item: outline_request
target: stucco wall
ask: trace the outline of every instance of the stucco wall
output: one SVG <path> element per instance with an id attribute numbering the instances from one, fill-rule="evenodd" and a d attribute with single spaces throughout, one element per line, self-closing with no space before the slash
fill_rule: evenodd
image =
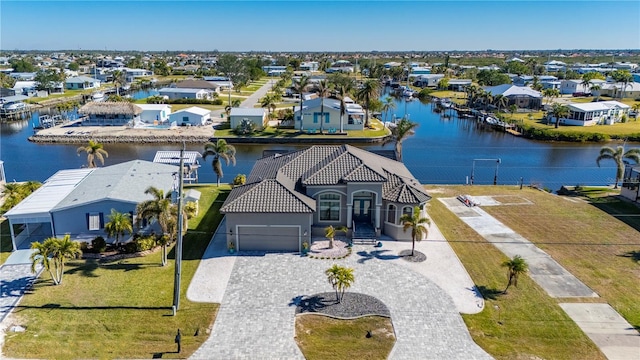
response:
<path id="1" fill-rule="evenodd" d="M 89 231 L 87 221 L 87 213 L 103 213 L 103 225 L 107 223 L 112 209 L 116 209 L 116 211 L 124 213 L 134 212 L 137 204 L 108 200 L 53 212 L 52 215 L 54 223 L 55 232 L 57 237 L 63 236 L 68 233 L 73 237 L 79 234 L 89 234 L 93 236 L 102 236 L 107 238 L 104 228 L 93 231 Z"/>
<path id="2" fill-rule="evenodd" d="M 295 214 L 273 213 L 262 213 L 258 214 L 250 213 L 230 213 L 226 215 L 226 225 L 227 243 L 236 241 L 236 225 L 293 225 L 301 227 L 302 241 L 306 241 L 310 242 L 311 236 L 311 230 L 312 214 Z M 303 235 L 306 229 L 308 235 Z"/>

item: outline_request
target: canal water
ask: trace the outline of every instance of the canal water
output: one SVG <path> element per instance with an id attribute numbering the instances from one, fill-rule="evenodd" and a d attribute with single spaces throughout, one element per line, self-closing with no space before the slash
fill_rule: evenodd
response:
<path id="1" fill-rule="evenodd" d="M 403 151 L 404 163 L 420 182 L 426 184 L 463 184 L 468 182 L 473 172 L 474 183 L 483 185 L 492 184 L 497 176 L 497 183 L 515 185 L 522 181 L 526 185 L 534 184 L 556 190 L 562 185 L 603 185 L 612 184 L 616 165 L 611 161 L 603 161 L 600 169 L 595 162 L 602 144 L 551 143 L 528 140 L 477 126 L 473 119 L 458 119 L 452 111 L 449 117 L 433 112 L 433 104 L 423 104 L 418 101 L 406 103 L 399 99 L 394 114 L 399 118 L 406 114 L 413 121 L 419 123 L 416 133 L 404 142 Z M 76 154 L 77 145 L 46 144 L 33 144 L 26 139 L 33 133 L 34 120 L 40 114 L 34 113 L 32 119 L 0 124 L 0 159 L 4 160 L 6 176 L 9 181 L 44 180 L 60 169 L 78 168 L 85 164 L 86 156 Z M 222 181 L 230 182 L 237 173 L 249 174 L 256 159 L 260 158 L 264 150 L 282 149 L 287 150 L 302 148 L 299 146 L 274 144 L 270 145 L 237 145 L 236 166 L 223 166 L 224 176 Z M 179 150 L 179 145 L 116 144 L 106 144 L 105 148 L 109 154 L 105 166 L 134 159 L 152 160 L 157 150 Z M 200 182 L 215 182 L 215 177 L 211 165 L 211 158 L 201 162 Z M 393 144 L 383 147 L 379 145 L 362 147 L 366 149 L 393 149 Z M 187 150 L 203 151 L 203 145 L 187 145 Z M 640 144 L 627 144 L 627 147 L 640 147 Z"/>

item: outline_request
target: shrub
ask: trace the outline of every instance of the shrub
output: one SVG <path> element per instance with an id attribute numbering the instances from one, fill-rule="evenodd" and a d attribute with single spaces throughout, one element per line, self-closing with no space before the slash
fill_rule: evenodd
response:
<path id="1" fill-rule="evenodd" d="M 156 239 L 154 235 L 149 235 L 151 236 L 142 236 L 135 239 L 131 242 L 135 245 L 135 251 L 133 252 L 139 252 L 149 250 L 156 246 Z"/>
<path id="2" fill-rule="evenodd" d="M 233 180 L 233 184 L 234 186 L 243 185 L 246 183 L 246 175 L 244 174 L 238 174 Z"/>
<path id="3" fill-rule="evenodd" d="M 172 104 L 201 104 L 218 105 L 222 105 L 223 101 L 221 99 L 217 98 L 212 100 L 202 99 L 174 99 L 166 100 L 167 103 Z"/>
<path id="4" fill-rule="evenodd" d="M 98 236 L 91 241 L 91 246 L 94 252 L 99 253 L 104 252 L 106 249 L 106 245 L 107 245 L 105 240 L 102 236 Z"/>
<path id="5" fill-rule="evenodd" d="M 248 135 L 253 134 L 256 130 L 256 126 L 254 123 L 247 119 L 243 119 L 237 127 L 233 130 L 236 135 Z"/>
<path id="6" fill-rule="evenodd" d="M 83 253 L 87 253 L 90 252 L 89 249 L 89 244 L 87 242 L 81 241 L 80 244 L 80 249 Z"/>
<path id="7" fill-rule="evenodd" d="M 137 246 L 135 242 L 133 241 L 125 244 L 124 243 L 123 250 L 124 252 L 130 254 L 137 252 Z"/>

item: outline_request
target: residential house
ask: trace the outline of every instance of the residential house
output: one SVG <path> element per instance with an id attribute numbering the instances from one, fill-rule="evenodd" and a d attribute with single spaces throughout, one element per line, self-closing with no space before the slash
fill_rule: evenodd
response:
<path id="1" fill-rule="evenodd" d="M 213 82 L 203 80 L 195 79 L 187 79 L 174 84 L 172 88 L 195 89 L 204 89 L 209 91 L 214 92 L 220 93 L 221 90 L 219 85 Z"/>
<path id="2" fill-rule="evenodd" d="M 448 90 L 457 91 L 465 91 L 465 88 L 471 85 L 473 80 L 469 79 L 449 79 L 448 84 Z"/>
<path id="3" fill-rule="evenodd" d="M 319 63 L 316 61 L 309 61 L 305 62 L 302 62 L 299 67 L 301 69 L 300 70 L 304 71 L 315 72 L 319 70 Z"/>
<path id="4" fill-rule="evenodd" d="M 179 126 L 198 126 L 205 125 L 211 118 L 211 112 L 210 110 L 198 107 L 188 107 L 190 108 L 183 109 L 170 114 L 169 118 L 171 123 L 175 123 Z"/>
<path id="5" fill-rule="evenodd" d="M 261 108 L 232 108 L 229 116 L 230 126 L 233 130 L 240 125 L 245 122 L 249 122 L 254 124 L 256 128 L 260 130 L 264 128 L 267 124 L 268 119 L 265 109 Z"/>
<path id="6" fill-rule="evenodd" d="M 302 117 L 301 119 L 300 106 L 294 106 L 294 128 L 313 132 L 318 131 L 322 128 L 324 131 L 335 132 L 353 130 L 363 130 L 365 121 L 365 113 L 362 107 L 349 98 L 345 98 L 346 107 L 341 128 L 340 104 L 339 100 L 328 98 L 314 98 L 313 100 L 303 101 L 302 110 Z M 323 106 L 323 113 L 320 111 Z"/>
<path id="7" fill-rule="evenodd" d="M 170 100 L 181 99 L 209 99 L 213 97 L 214 91 L 208 89 L 188 88 L 169 88 L 165 87 L 158 91 L 160 96 L 167 96 Z"/>
<path id="8" fill-rule="evenodd" d="M 145 69 L 129 68 L 124 68 L 125 74 L 125 81 L 129 83 L 133 82 L 137 78 L 142 77 L 153 76 L 153 72 L 149 70 Z"/>
<path id="9" fill-rule="evenodd" d="M 183 151 L 182 153 L 183 167 L 183 181 L 186 183 L 198 183 L 198 170 L 200 167 L 199 159 L 203 157 L 198 151 Z M 153 163 L 168 164 L 178 166 L 180 165 L 181 155 L 181 151 L 157 151 L 154 157 Z"/>
<path id="10" fill-rule="evenodd" d="M 94 89 L 99 88 L 101 84 L 100 80 L 85 76 L 78 76 L 74 77 L 70 77 L 65 80 L 66 89 L 75 90 Z"/>
<path id="11" fill-rule="evenodd" d="M 339 60 L 333 63 L 332 63 L 330 67 L 326 69 L 325 70 L 326 73 L 333 73 L 337 72 L 348 73 L 353 73 L 354 71 L 354 67 L 349 61 L 343 60 Z"/>
<path id="12" fill-rule="evenodd" d="M 278 76 L 286 72 L 286 66 L 274 65 L 267 65 L 262 67 L 262 70 L 269 76 Z"/>
<path id="13" fill-rule="evenodd" d="M 172 110 L 172 106 L 168 104 L 136 104 L 142 111 L 140 115 L 140 121 L 149 124 L 154 124 L 163 123 L 169 120 L 169 116 Z"/>
<path id="14" fill-rule="evenodd" d="M 640 165 L 636 164 L 625 164 L 625 168 L 623 177 L 623 181 L 622 185 L 620 189 L 620 195 L 628 199 L 637 204 L 640 204 Z"/>
<path id="15" fill-rule="evenodd" d="M 13 96 L 16 95 L 16 90 L 12 88 L 0 88 L 0 98 L 9 96 Z"/>
<path id="16" fill-rule="evenodd" d="M 80 114 L 85 116 L 82 121 L 82 126 L 115 126 L 132 125 L 139 121 L 142 110 L 138 105 L 127 102 L 89 102 L 81 107 L 78 112 Z"/>
<path id="17" fill-rule="evenodd" d="M 400 219 L 403 214 L 412 214 L 414 206 L 423 207 L 431 198 L 408 170 L 403 163 L 349 145 L 331 146 L 318 145 L 289 153 L 272 155 L 257 161 L 245 184 L 234 188 L 219 211 L 226 216 L 227 242 L 234 244 L 239 251 L 251 250 L 300 252 L 303 242 L 311 243 L 314 237 L 323 236 L 325 226 L 347 226 L 352 238 L 385 236 L 397 240 L 411 241 L 411 231 L 404 231 Z"/>
<path id="18" fill-rule="evenodd" d="M 37 94 L 36 86 L 36 82 L 34 81 L 16 81 L 14 84 L 13 89 L 18 95 L 33 96 Z"/>
<path id="19" fill-rule="evenodd" d="M 417 75 L 413 83 L 415 86 L 424 87 L 437 87 L 438 84 L 441 79 L 444 78 L 444 74 L 420 74 L 422 75 Z"/>
<path id="20" fill-rule="evenodd" d="M 583 84 L 583 80 L 575 79 L 570 80 L 562 80 L 560 87 L 560 94 L 587 93 L 591 93 L 591 86 L 596 85 L 602 86 L 605 82 L 604 80 L 596 79 L 591 80 L 590 83 L 592 85 L 586 86 Z"/>
<path id="21" fill-rule="evenodd" d="M 10 76 L 18 81 L 34 81 L 36 73 L 34 72 L 14 72 L 9 74 Z"/>
<path id="22" fill-rule="evenodd" d="M 601 85 L 601 89 L 592 91 L 594 96 L 608 96 L 614 98 L 618 98 L 623 96 L 623 86 L 624 88 L 624 98 L 630 98 L 635 99 L 640 98 L 640 83 L 636 82 L 630 82 L 626 86 L 622 83 L 606 83 Z"/>
<path id="23" fill-rule="evenodd" d="M 178 170 L 176 166 L 161 164 L 140 160 L 135 160 L 100 168 L 88 168 L 69 170 L 60 170 L 44 182 L 42 186 L 4 215 L 8 220 L 14 250 L 28 249 L 32 241 L 41 241 L 49 236 L 61 237 L 68 233 L 73 240 L 90 241 L 99 235 L 108 239 L 103 227 L 109 220 L 108 216 L 112 209 L 122 213 L 128 213 L 135 217 L 136 204 L 153 198 L 144 191 L 152 185 L 168 194 L 174 185 L 173 174 Z"/>
<path id="24" fill-rule="evenodd" d="M 568 117 L 560 119 L 560 124 L 565 125 L 587 126 L 600 125 L 610 125 L 621 121 L 624 116 L 627 116 L 630 108 L 628 105 L 615 101 L 605 101 L 601 102 L 579 103 L 571 103 L 567 104 L 570 111 Z M 550 122 L 555 123 L 555 118 L 550 117 Z"/>
<path id="25" fill-rule="evenodd" d="M 541 108 L 542 104 L 542 97 L 541 93 L 528 87 L 522 87 L 509 84 L 503 84 L 498 86 L 486 87 L 483 89 L 493 96 L 502 95 L 508 99 L 508 106 L 515 105 L 519 108 L 533 109 L 536 110 Z"/>

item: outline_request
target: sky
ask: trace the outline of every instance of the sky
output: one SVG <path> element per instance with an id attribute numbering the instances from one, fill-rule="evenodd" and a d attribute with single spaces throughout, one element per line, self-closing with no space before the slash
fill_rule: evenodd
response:
<path id="1" fill-rule="evenodd" d="M 0 0 L 0 50 L 125 50 L 156 51 L 172 50 L 219 51 L 424 51 L 479 50 L 640 49 L 640 1 L 456 1 L 375 1 L 246 1 L 242 0 L 212 1 L 60 1 Z"/>

